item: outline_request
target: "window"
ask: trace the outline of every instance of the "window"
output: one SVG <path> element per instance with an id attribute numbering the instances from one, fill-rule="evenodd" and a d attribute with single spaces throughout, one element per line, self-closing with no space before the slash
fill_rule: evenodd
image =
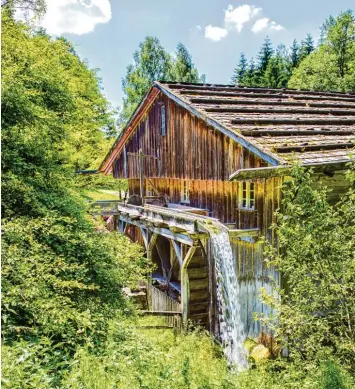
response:
<path id="1" fill-rule="evenodd" d="M 239 185 L 239 208 L 242 209 L 255 209 L 255 184 L 256 183 L 243 181 Z"/>
<path id="2" fill-rule="evenodd" d="M 166 135 L 166 120 L 165 105 L 161 105 L 161 135 L 164 136 Z"/>
<path id="3" fill-rule="evenodd" d="M 189 181 L 184 180 L 183 182 L 182 180 L 181 195 L 181 203 L 188 204 L 190 203 L 190 198 L 189 200 L 190 192 L 190 185 Z"/>

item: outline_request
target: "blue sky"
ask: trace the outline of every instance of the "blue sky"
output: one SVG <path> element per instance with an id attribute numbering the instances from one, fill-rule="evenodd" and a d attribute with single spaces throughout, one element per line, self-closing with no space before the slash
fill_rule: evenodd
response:
<path id="1" fill-rule="evenodd" d="M 248 57 L 255 56 L 266 35 L 270 37 L 275 46 L 281 42 L 289 46 L 294 38 L 302 40 L 308 32 L 318 39 L 320 25 L 330 14 L 335 15 L 346 9 L 354 9 L 354 0 L 241 0 L 183 0 L 175 1 L 169 0 L 94 0 L 48 0 L 48 12 L 41 24 L 51 33 L 57 35 L 63 35 L 75 44 L 79 55 L 88 60 L 90 67 L 100 69 L 105 94 L 114 106 L 120 105 L 123 94 L 120 81 L 125 74 L 126 67 L 132 60 L 132 54 L 142 40 L 148 35 L 157 36 L 167 51 L 173 52 L 178 42 L 182 42 L 189 50 L 199 71 L 206 74 L 208 83 L 228 83 L 234 68 L 239 59 L 239 54 L 243 51 Z"/>

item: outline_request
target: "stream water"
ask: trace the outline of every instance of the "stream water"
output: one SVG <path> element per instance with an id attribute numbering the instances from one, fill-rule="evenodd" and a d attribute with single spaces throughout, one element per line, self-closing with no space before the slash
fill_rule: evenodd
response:
<path id="1" fill-rule="evenodd" d="M 219 320 L 220 326 L 220 333 L 224 351 L 225 354 L 231 364 L 235 364 L 239 369 L 243 369 L 247 367 L 245 352 L 243 348 L 243 342 L 245 338 L 241 316 L 241 308 L 239 303 L 240 289 L 236 275 L 232 249 L 230 242 L 229 235 L 227 230 L 222 229 L 218 231 L 210 231 L 211 245 L 215 264 L 216 278 L 216 284 Z"/>

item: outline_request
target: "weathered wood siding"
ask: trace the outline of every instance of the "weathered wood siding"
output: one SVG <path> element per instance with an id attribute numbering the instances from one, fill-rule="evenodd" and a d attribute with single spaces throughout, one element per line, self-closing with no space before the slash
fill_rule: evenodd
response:
<path id="1" fill-rule="evenodd" d="M 155 101 L 126 144 L 126 153 L 122 152 L 113 164 L 113 173 L 116 178 L 138 178 L 138 158 L 128 153 L 137 153 L 140 148 L 144 154 L 160 158 L 162 167 L 160 177 L 171 178 L 180 178 L 195 180 L 227 180 L 231 173 L 240 168 L 267 166 L 266 163 L 214 128 L 210 127 L 168 98 L 160 93 Z M 157 177 L 159 172 L 157 160 L 145 159 L 145 175 L 149 177 Z M 161 105 L 165 105 L 166 119 L 166 136 L 161 135 Z"/>

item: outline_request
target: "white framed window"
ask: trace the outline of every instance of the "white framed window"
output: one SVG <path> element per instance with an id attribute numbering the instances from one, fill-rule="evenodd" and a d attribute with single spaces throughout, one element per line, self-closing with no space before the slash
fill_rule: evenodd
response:
<path id="1" fill-rule="evenodd" d="M 190 182 L 186 180 L 184 180 L 182 181 L 181 192 L 181 198 L 180 202 L 185 204 L 189 204 L 190 202 Z"/>
<path id="2" fill-rule="evenodd" d="M 239 183 L 239 208 L 242 209 L 247 209 L 254 210 L 255 208 L 255 182 L 244 181 Z"/>

